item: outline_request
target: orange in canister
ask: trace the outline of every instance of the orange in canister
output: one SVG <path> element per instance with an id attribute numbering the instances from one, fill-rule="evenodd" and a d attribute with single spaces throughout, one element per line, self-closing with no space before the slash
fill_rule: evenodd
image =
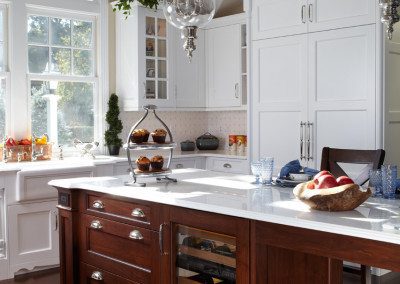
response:
<path id="1" fill-rule="evenodd" d="M 238 154 L 244 154 L 246 152 L 247 142 L 247 136 L 245 135 L 238 135 L 236 136 L 237 146 L 237 150 Z"/>
<path id="2" fill-rule="evenodd" d="M 229 151 L 232 152 L 236 152 L 237 150 L 237 136 L 235 135 L 229 135 Z"/>

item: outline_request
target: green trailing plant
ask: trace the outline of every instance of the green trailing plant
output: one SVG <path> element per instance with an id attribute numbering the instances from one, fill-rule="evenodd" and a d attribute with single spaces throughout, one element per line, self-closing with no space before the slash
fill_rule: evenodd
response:
<path id="1" fill-rule="evenodd" d="M 106 145 L 111 146 L 116 146 L 121 147 L 122 145 L 122 140 L 120 139 L 118 135 L 122 132 L 123 127 L 122 122 L 119 118 L 120 111 L 118 103 L 119 99 L 117 95 L 116 94 L 112 94 L 109 99 L 108 106 L 108 110 L 106 114 L 106 121 L 109 125 L 109 129 L 105 132 L 105 141 Z"/>
<path id="2" fill-rule="evenodd" d="M 129 16 L 132 8 L 133 3 L 137 1 L 138 2 L 144 6 L 152 9 L 155 8 L 156 10 L 161 0 L 119 0 L 114 3 L 114 7 L 113 10 L 114 12 L 118 10 L 118 11 L 122 11 L 125 16 Z"/>

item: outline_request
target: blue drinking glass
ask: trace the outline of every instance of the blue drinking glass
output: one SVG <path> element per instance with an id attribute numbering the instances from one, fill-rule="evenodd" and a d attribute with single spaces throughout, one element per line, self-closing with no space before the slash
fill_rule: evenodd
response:
<path id="1" fill-rule="evenodd" d="M 261 174 L 262 184 L 267 185 L 265 184 L 270 184 L 272 183 L 272 179 L 274 163 L 274 158 L 272 157 L 268 157 L 261 160 L 262 165 L 262 169 Z"/>
<path id="2" fill-rule="evenodd" d="M 256 179 L 254 183 L 257 184 L 261 183 L 260 182 L 260 177 L 262 169 L 262 163 L 260 162 L 252 162 L 251 165 L 251 169 L 252 173 L 255 177 Z"/>
<path id="3" fill-rule="evenodd" d="M 383 165 L 381 170 L 382 172 L 382 179 L 383 197 L 387 199 L 395 199 L 396 186 L 397 180 L 397 166 L 395 165 Z"/>
<path id="4" fill-rule="evenodd" d="M 383 196 L 382 181 L 382 171 L 380 170 L 370 170 L 369 173 L 369 186 L 372 188 L 374 197 L 381 197 Z"/>

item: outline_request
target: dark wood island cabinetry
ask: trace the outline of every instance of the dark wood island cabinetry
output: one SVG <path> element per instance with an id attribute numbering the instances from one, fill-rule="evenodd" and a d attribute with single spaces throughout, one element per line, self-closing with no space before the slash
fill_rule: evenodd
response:
<path id="1" fill-rule="evenodd" d="M 400 272 L 400 238 L 397 231 L 388 226 L 400 213 L 399 202 L 373 199 L 356 211 L 338 213 L 320 212 L 310 210 L 294 198 L 289 190 L 280 188 L 254 188 L 245 176 L 221 175 L 216 173 L 195 170 L 196 179 L 190 171 L 178 176 L 181 181 L 176 184 L 152 184 L 147 188 L 135 188 L 125 187 L 122 179 L 110 178 L 95 178 L 53 181 L 49 183 L 57 188 L 59 197 L 61 284 L 88 283 L 251 283 L 342 284 L 342 268 L 343 260 Z"/>

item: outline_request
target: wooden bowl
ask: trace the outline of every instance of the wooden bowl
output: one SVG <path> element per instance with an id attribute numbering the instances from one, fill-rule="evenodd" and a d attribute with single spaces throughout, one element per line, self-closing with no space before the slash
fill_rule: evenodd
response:
<path id="1" fill-rule="evenodd" d="M 309 182 L 298 184 L 293 190 L 294 195 L 300 200 L 308 205 L 313 209 L 324 211 L 349 211 L 354 209 L 359 206 L 369 198 L 371 194 L 371 190 L 369 188 L 366 190 L 362 189 L 359 185 L 355 184 L 351 184 L 325 189 L 312 189 L 314 190 L 307 189 L 307 185 Z"/>

